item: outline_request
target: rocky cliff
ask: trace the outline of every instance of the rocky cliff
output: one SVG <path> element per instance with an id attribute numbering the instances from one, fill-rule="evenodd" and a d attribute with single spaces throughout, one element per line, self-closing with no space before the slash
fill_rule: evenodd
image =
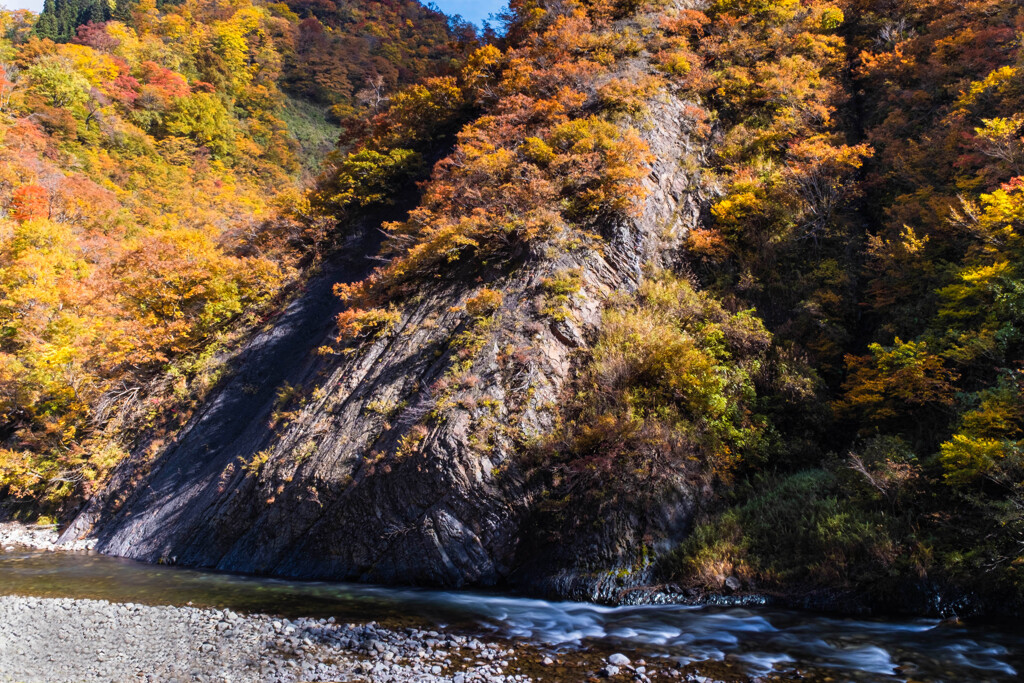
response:
<path id="1" fill-rule="evenodd" d="M 315 349 L 330 343 L 332 314 L 340 307 L 330 293 L 333 282 L 356 279 L 366 271 L 353 256 L 325 270 L 268 330 L 257 335 L 236 358 L 229 377 L 174 440 L 154 456 L 136 455 L 123 465 L 104 495 L 95 498 L 63 536 L 94 535 L 102 552 L 144 560 L 299 577 L 455 585 L 503 583 L 525 562 L 533 572 L 560 569 L 517 552 L 529 529 L 536 487 L 517 454 L 522 445 L 546 432 L 568 381 L 600 322 L 604 300 L 614 293 L 634 291 L 649 264 L 672 262 L 682 237 L 700 216 L 702 178 L 682 169 L 700 167 L 702 144 L 694 139 L 683 101 L 661 92 L 638 127 L 653 153 L 644 205 L 636 217 L 603 226 L 604 247 L 537 259 L 514 271 L 489 273 L 487 286 L 502 293 L 501 306 L 484 324 L 462 309 L 475 288 L 458 277 L 434 283 L 401 305 L 401 320 L 390 333 L 342 353 L 316 354 Z M 552 319 L 539 315 L 545 279 L 572 270 L 582 285 L 567 304 L 571 314 Z M 684 495 L 680 508 L 667 517 L 675 524 L 688 506 Z"/>
<path id="2" fill-rule="evenodd" d="M 139 381 L 86 384 L 39 343 L 35 371 L 8 345 L 0 493 L 61 512 L 92 496 L 64 538 L 87 537 L 105 552 L 144 559 L 281 575 L 447 585 L 514 585 L 538 593 L 606 601 L 638 599 L 651 584 L 678 586 L 677 597 L 783 595 L 800 604 L 939 612 L 938 605 L 1021 605 L 1022 601 L 1024 338 L 1019 334 L 1024 190 L 1019 174 L 1022 92 L 1010 86 L 1021 63 L 1015 7 L 922 2 L 882 7 L 830 0 L 515 0 L 502 34 L 401 91 L 362 93 L 373 115 L 346 122 L 338 148 L 309 192 L 283 199 L 286 219 L 260 229 L 287 268 L 353 239 L 269 327 L 253 335 L 240 330 L 282 298 L 236 298 L 225 280 L 226 302 L 167 308 L 165 333 L 186 330 L 190 344 L 98 364 Z M 163 278 L 129 275 L 114 284 L 128 293 L 167 286 Z M 165 249 L 156 273 L 196 268 Z M 34 277 L 18 276 L 25 303 L 39 300 Z M 115 348 L 136 330 L 130 326 L 92 349 Z M 73 269 L 62 266 L 69 296 L 82 299 Z M 41 331 L 76 330 L 33 313 Z M 226 365 L 207 362 L 235 338 Z M 11 197 L 14 223 L 32 214 Z M 81 402 L 78 386 L 93 386 L 93 402 Z M 204 327 L 201 311 L 213 311 L 216 327 Z M 43 197 L 42 185 L 17 198 Z M 63 390 L 46 393 L 39 376 Z"/>

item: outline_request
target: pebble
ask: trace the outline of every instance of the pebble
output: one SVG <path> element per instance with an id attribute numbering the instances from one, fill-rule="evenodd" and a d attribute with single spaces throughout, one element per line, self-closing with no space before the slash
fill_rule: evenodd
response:
<path id="1" fill-rule="evenodd" d="M 54 525 L 29 525 L 16 522 L 2 522 L 0 526 L 0 546 L 9 551 L 19 548 L 30 548 L 52 552 L 57 550 L 74 551 L 93 551 L 97 541 L 94 539 L 69 541 L 62 544 L 57 543 L 59 535 Z"/>
<path id="2" fill-rule="evenodd" d="M 292 621 L 192 607 L 150 606 L 81 599 L 0 596 L 0 682 L 78 683 L 82 681 L 143 681 L 150 683 L 177 681 L 230 681 L 234 683 L 280 683 L 354 680 L 367 675 L 376 683 L 530 683 L 532 679 L 508 670 L 505 657 L 516 653 L 495 644 L 414 629 L 397 632 L 372 624 L 338 624 L 334 620 L 296 619 Z M 445 651 L 425 646 L 428 639 L 445 644 Z M 481 662 L 468 661 L 470 648 L 475 659 L 484 658 Z"/>
<path id="3" fill-rule="evenodd" d="M 138 681 L 148 683 L 181 683 L 201 681 L 243 683 L 279 683 L 369 680 L 373 683 L 533 683 L 530 677 L 508 670 L 526 653 L 475 638 L 408 627 L 398 633 L 375 624 L 338 623 L 335 618 L 288 620 L 265 615 L 241 615 L 230 610 L 115 603 L 85 599 L 0 596 L 0 683 L 16 682 L 75 683 L 82 681 Z M 34 548 L 49 551 L 94 551 L 95 540 L 57 544 L 57 531 L 51 526 L 0 523 L 0 549 Z M 616 677 L 631 661 L 624 654 L 612 654 L 599 672 L 604 677 Z M 643 683 L 656 674 L 640 659 L 632 673 Z M 550 655 L 539 660 L 547 668 L 557 663 Z"/>

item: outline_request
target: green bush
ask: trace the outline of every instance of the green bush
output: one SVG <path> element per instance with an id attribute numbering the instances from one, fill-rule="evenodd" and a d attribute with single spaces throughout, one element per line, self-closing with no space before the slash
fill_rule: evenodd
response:
<path id="1" fill-rule="evenodd" d="M 663 561 L 663 570 L 674 579 L 700 583 L 715 589 L 728 575 L 735 575 L 751 584 L 768 587 L 785 584 L 846 585 L 865 579 L 865 574 L 883 575 L 896 560 L 896 549 L 887 520 L 875 506 L 862 504 L 846 493 L 841 472 L 815 468 L 779 478 L 761 478 L 752 484 L 756 492 L 742 504 L 728 509 L 716 518 L 696 527 L 689 539 Z"/>

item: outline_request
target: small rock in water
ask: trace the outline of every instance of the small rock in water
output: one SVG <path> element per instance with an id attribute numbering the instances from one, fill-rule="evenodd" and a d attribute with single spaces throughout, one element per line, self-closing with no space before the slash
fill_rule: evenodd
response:
<path id="1" fill-rule="evenodd" d="M 609 677 L 617 675 L 619 672 L 619 667 L 611 664 L 607 664 L 601 671 L 601 675 L 605 677 Z"/>
<path id="2" fill-rule="evenodd" d="M 613 665 L 620 666 L 624 666 L 629 665 L 630 661 L 628 657 L 620 653 L 615 653 L 608 657 L 608 662 Z"/>
<path id="3" fill-rule="evenodd" d="M 546 657 L 542 660 L 542 664 L 545 666 L 551 666 L 555 663 L 554 660 L 550 657 Z"/>

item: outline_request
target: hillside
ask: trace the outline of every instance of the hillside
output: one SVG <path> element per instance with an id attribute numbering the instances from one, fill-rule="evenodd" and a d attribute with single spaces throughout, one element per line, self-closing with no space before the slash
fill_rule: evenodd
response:
<path id="1" fill-rule="evenodd" d="M 406 79 L 444 70 L 464 46 L 448 29 L 448 19 L 413 2 L 351 7 L 330 35 L 349 42 L 313 66 L 301 54 L 305 33 L 328 30 L 312 15 L 302 19 L 285 5 L 192 3 L 155 8 L 151 2 L 122 7 L 114 19 L 54 30 L 54 19 L 85 14 L 72 3 L 55 2 L 38 18 L 24 11 L 0 13 L 0 205 L 0 330 L 0 477 L 9 501 L 24 501 L 48 514 L 65 510 L 96 491 L 142 429 L 158 424 L 182 422 L 224 371 L 216 358 L 262 321 L 331 246 L 334 222 L 311 215 L 303 198 L 314 172 L 337 142 L 344 117 L 363 116 L 374 107 L 366 91 L 384 96 Z M 367 35 L 388 30 L 388 21 L 398 25 L 392 45 L 415 54 L 378 54 Z M 324 87 L 313 95 L 294 85 L 296 71 L 318 78 Z M 343 64 L 364 78 L 330 81 L 318 76 Z M 419 50 L 420 40 L 430 40 L 431 50 Z"/>
<path id="2" fill-rule="evenodd" d="M 273 91 L 331 109 L 341 141 L 306 192 L 298 168 L 275 156 L 254 112 L 222 119 L 241 132 L 219 160 L 216 134 L 180 128 L 170 113 L 148 135 L 190 140 L 236 183 L 274 188 L 257 195 L 278 211 L 262 230 L 220 230 L 238 241 L 215 244 L 227 284 L 192 286 L 191 291 L 231 293 L 226 302 L 210 296 L 169 318 L 197 323 L 156 326 L 153 354 L 162 363 L 194 348 L 170 335 L 180 327 L 203 341 L 205 365 L 178 381 L 181 364 L 84 384 L 123 408 L 121 390 L 167 402 L 147 422 L 106 422 L 104 451 L 39 419 L 15 423 L 3 473 L 9 496 L 54 497 L 64 464 L 43 473 L 34 463 L 71 457 L 94 484 L 75 491 L 86 502 L 64 536 L 93 535 L 104 552 L 143 559 L 276 575 L 446 585 L 515 585 L 536 593 L 608 601 L 637 600 L 652 586 L 689 601 L 720 592 L 777 595 L 794 604 L 943 613 L 951 601 L 970 611 L 1015 612 L 1024 596 L 1024 515 L 1018 231 L 1024 214 L 1020 10 L 1011 3 L 714 0 L 703 4 L 654 0 L 513 1 L 502 36 L 485 44 L 428 29 L 387 34 L 437 45 L 438 52 L 390 50 L 394 73 L 372 58 L 335 72 L 321 62 L 351 44 L 337 36 L 359 18 L 329 5 L 252 7 L 268 26 L 321 25 L 316 51 L 281 50 Z M 90 100 L 62 105 L 35 75 L 21 96 L 21 118 L 68 115 L 88 134 Z M 29 30 L 11 14 L 10 50 L 45 62 L 45 49 L 70 62 L 100 48 L 19 38 Z M 106 335 L 32 333 L 51 349 L 77 348 L 67 339 L 104 345 L 78 350 L 83 366 L 110 357 Z M 135 292 L 166 292 L 163 282 L 141 282 L 127 268 L 150 263 L 134 256 L 104 279 Z M 7 222 L 23 231 L 38 219 L 12 191 Z M 285 308 L 248 328 L 236 318 L 273 300 Z M 320 91 L 329 72 L 364 89 Z M 58 310 L 91 321 L 96 314 L 70 298 Z M 184 98 L 206 94 L 186 65 Z M 200 23 L 216 36 L 227 30 L 213 12 Z M 214 92 L 234 92 L 230 81 L 201 80 Z M 71 143 L 83 154 L 97 146 L 79 133 Z M 17 417 L 37 398 L 4 409 Z M 154 229 L 148 221 L 117 244 Z M 83 276 L 64 290 L 81 297 Z M 224 329 L 219 348 L 205 340 Z"/>

